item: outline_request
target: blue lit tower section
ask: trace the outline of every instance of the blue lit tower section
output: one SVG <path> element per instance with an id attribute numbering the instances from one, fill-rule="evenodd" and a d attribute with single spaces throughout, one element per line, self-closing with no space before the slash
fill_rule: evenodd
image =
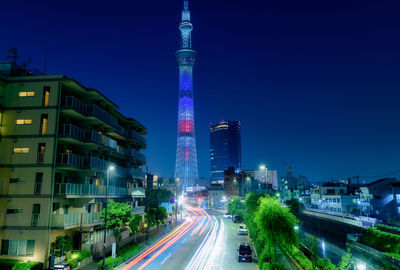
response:
<path id="1" fill-rule="evenodd" d="M 176 56 L 179 67 L 179 92 L 178 115 L 178 124 L 177 147 L 176 158 L 175 177 L 179 177 L 179 184 L 184 187 L 189 186 L 193 186 L 195 181 L 198 177 L 197 156 L 195 135 L 194 112 L 192 72 L 196 57 L 196 53 L 191 47 L 191 32 L 193 28 L 192 24 L 190 22 L 190 12 L 188 6 L 188 1 L 184 1 L 184 8 L 182 12 L 182 21 L 179 26 L 179 30 L 181 31 L 181 48 L 176 52 Z"/>

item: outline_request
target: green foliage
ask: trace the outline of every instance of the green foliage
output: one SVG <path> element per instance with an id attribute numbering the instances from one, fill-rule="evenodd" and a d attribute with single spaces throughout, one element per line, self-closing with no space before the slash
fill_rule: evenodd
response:
<path id="1" fill-rule="evenodd" d="M 26 262 L 19 261 L 21 262 L 16 263 L 12 268 L 12 270 L 30 270 L 32 266 L 32 263 L 29 261 L 25 263 Z"/>
<path id="2" fill-rule="evenodd" d="M 276 247 L 278 243 L 288 246 L 294 245 L 297 246 L 298 242 L 298 237 L 297 233 L 294 228 L 298 222 L 295 216 L 290 213 L 289 209 L 281 206 L 278 200 L 272 197 L 265 197 L 260 199 L 260 204 L 256 213 L 254 219 L 257 225 L 260 235 L 262 235 L 266 241 L 270 243 L 275 255 L 276 255 Z"/>
<path id="3" fill-rule="evenodd" d="M 22 269 L 41 270 L 43 267 L 43 263 L 37 262 L 32 262 L 30 261 L 26 262 L 26 263 L 20 260 L 14 260 L 4 259 L 0 259 L 0 269 L 3 270 L 9 270 L 14 269 L 14 270 L 18 269 L 18 270 Z M 24 267 L 27 265 L 31 268 L 13 268 L 16 267 Z"/>
<path id="4" fill-rule="evenodd" d="M 71 264 L 71 268 L 76 268 L 78 265 L 78 263 L 85 259 L 90 257 L 92 256 L 91 252 L 85 249 L 83 249 L 80 253 L 79 251 L 71 252 L 73 253 L 69 255 L 66 261 Z"/>
<path id="5" fill-rule="evenodd" d="M 130 229 L 130 231 L 132 234 L 136 234 L 137 233 L 139 228 L 138 227 L 140 223 L 142 220 L 142 216 L 136 214 L 132 216 L 131 221 L 129 225 Z"/>
<path id="6" fill-rule="evenodd" d="M 304 204 L 300 203 L 297 199 L 290 199 L 292 200 L 288 200 L 285 202 L 286 204 L 289 208 L 292 214 L 297 215 L 299 215 L 304 209 Z"/>
<path id="7" fill-rule="evenodd" d="M 243 220 L 244 216 L 244 211 L 242 209 L 238 209 L 238 211 L 237 209 L 234 215 L 241 217 Z"/>
<path id="8" fill-rule="evenodd" d="M 295 247 L 292 250 L 291 254 L 294 259 L 302 266 L 304 270 L 313 270 L 314 268 L 313 264 L 300 250 Z"/>
<path id="9" fill-rule="evenodd" d="M 233 198 L 228 204 L 228 212 L 232 215 L 234 215 L 238 209 L 243 209 L 244 206 L 242 202 L 241 204 L 241 199 L 239 198 Z"/>
<path id="10" fill-rule="evenodd" d="M 400 235 L 384 232 L 372 227 L 370 227 L 366 233 L 359 239 L 360 242 L 364 244 L 385 252 L 394 253 L 400 254 Z"/>
<path id="11" fill-rule="evenodd" d="M 150 208 L 149 211 L 149 226 L 151 227 L 155 225 L 157 225 L 157 229 L 159 225 L 159 224 L 164 222 L 164 220 L 168 217 L 167 214 L 166 209 L 163 207 L 159 207 L 155 208 Z"/>
<path id="12" fill-rule="evenodd" d="M 161 203 L 166 202 L 168 202 L 170 198 L 174 197 L 173 193 L 171 191 L 160 189 L 148 189 L 150 190 L 146 190 L 146 196 L 144 200 L 143 200 L 141 204 L 147 207 L 147 203 L 149 208 L 155 208 L 159 207 Z"/>
<path id="13" fill-rule="evenodd" d="M 379 224 L 375 227 L 379 230 L 382 231 L 396 234 L 400 234 L 400 227 L 391 226 L 382 224 Z"/>
<path id="14" fill-rule="evenodd" d="M 129 224 L 130 224 L 133 218 L 131 213 L 132 211 L 132 207 L 125 203 L 119 203 L 112 200 L 108 203 L 107 216 L 107 228 L 112 230 L 118 242 L 120 234 L 122 229 L 126 229 L 130 230 Z M 100 217 L 103 220 L 105 216 L 105 210 L 104 208 Z M 104 222 L 103 225 L 104 227 Z"/>
<path id="15" fill-rule="evenodd" d="M 118 257 L 115 258 L 111 257 L 107 257 L 105 260 L 105 270 L 112 270 L 120 264 L 122 263 L 122 258 Z M 102 260 L 97 264 L 97 268 L 98 270 L 102 270 L 103 261 Z"/>
<path id="16" fill-rule="evenodd" d="M 337 269 L 340 270 L 346 270 L 353 269 L 353 263 L 354 263 L 351 256 L 351 252 L 350 249 L 347 249 L 347 253 L 341 258 L 341 260 L 338 265 Z"/>
<path id="17" fill-rule="evenodd" d="M 126 261 L 134 256 L 140 252 L 141 248 L 138 245 L 134 244 L 136 245 L 131 245 L 123 248 L 119 251 L 118 255 L 121 257 L 123 262 Z"/>
<path id="18" fill-rule="evenodd" d="M 52 242 L 50 248 L 50 252 L 55 254 L 56 257 L 60 257 L 64 255 L 64 257 L 66 253 L 72 250 L 73 246 L 73 239 L 69 236 L 58 236 L 54 242 Z M 62 250 L 64 251 L 62 255 Z"/>
<path id="19" fill-rule="evenodd" d="M 259 205 L 259 199 L 265 195 L 262 193 L 255 192 L 251 192 L 246 195 L 245 200 L 246 212 L 250 215 L 254 215 L 255 211 L 256 212 Z"/>

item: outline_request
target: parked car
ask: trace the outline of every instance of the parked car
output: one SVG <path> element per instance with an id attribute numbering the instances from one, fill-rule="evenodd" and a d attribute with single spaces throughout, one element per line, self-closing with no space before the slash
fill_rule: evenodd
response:
<path id="1" fill-rule="evenodd" d="M 238 231 L 238 235 L 248 235 L 248 230 L 246 226 L 242 224 L 240 225 L 239 226 Z"/>
<path id="2" fill-rule="evenodd" d="M 238 262 L 252 262 L 252 251 L 249 243 L 245 242 L 241 242 L 243 243 L 240 243 L 237 250 L 238 252 Z"/>
<path id="3" fill-rule="evenodd" d="M 239 223 L 243 222 L 243 220 L 240 216 L 236 215 L 233 215 L 232 217 L 232 221 L 235 223 Z"/>
<path id="4" fill-rule="evenodd" d="M 224 214 L 224 218 L 227 219 L 232 219 L 232 214 L 231 216 L 229 212 L 227 212 Z"/>

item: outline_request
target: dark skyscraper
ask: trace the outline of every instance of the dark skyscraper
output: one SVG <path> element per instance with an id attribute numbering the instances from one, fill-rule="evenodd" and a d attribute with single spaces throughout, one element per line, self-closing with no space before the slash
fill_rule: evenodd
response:
<path id="1" fill-rule="evenodd" d="M 241 169 L 241 146 L 240 123 L 239 121 L 223 121 L 212 122 L 210 126 L 210 162 L 211 180 L 211 184 L 223 184 L 224 178 L 224 171 L 229 167 L 234 167 L 235 171 Z"/>

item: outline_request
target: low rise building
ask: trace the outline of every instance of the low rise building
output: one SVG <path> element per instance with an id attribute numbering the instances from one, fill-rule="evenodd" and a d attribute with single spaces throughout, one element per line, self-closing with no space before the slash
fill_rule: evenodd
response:
<path id="1" fill-rule="evenodd" d="M 99 217 L 104 206 L 106 194 L 115 201 L 127 203 L 133 207 L 135 213 L 143 213 L 143 208 L 138 207 L 138 201 L 144 197 L 143 183 L 145 175 L 141 168 L 146 162 L 145 154 L 139 152 L 146 147 L 146 128 L 136 120 L 122 115 L 115 104 L 96 89 L 87 88 L 75 80 L 63 75 L 45 75 L 35 76 L 21 68 L 15 63 L 2 63 L 0 67 L 0 105 L 1 109 L 0 124 L 0 230 L 1 258 L 36 261 L 47 264 L 49 255 L 50 244 L 59 236 L 70 236 L 76 239 L 74 248 L 86 248 L 90 250 L 102 247 L 102 222 Z"/>

